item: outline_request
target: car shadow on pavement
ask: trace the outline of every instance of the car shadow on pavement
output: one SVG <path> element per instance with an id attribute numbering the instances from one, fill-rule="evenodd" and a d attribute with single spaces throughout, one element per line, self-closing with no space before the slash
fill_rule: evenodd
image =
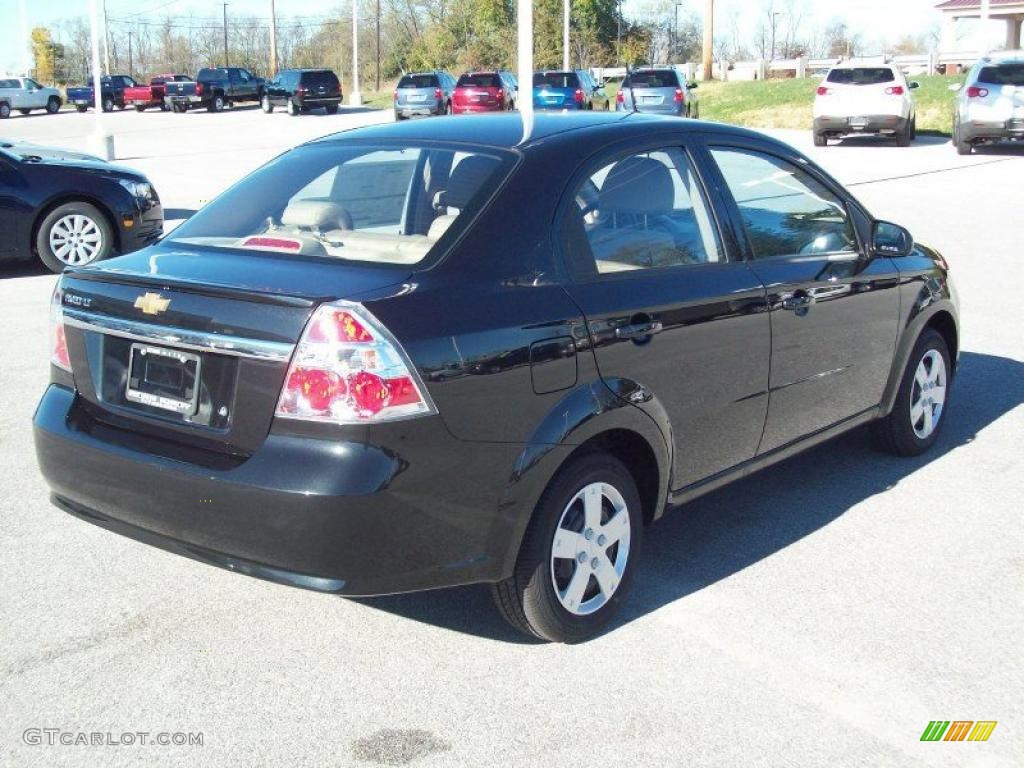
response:
<path id="1" fill-rule="evenodd" d="M 868 430 L 861 428 L 669 512 L 645 532 L 643 557 L 630 595 L 608 632 L 726 578 L 770 556 L 831 523 L 860 502 L 888 490 L 929 463 L 973 441 L 983 429 L 1024 402 L 1024 362 L 997 356 L 965 352 L 951 393 L 950 408 L 939 439 L 930 452 L 908 460 L 874 451 Z M 416 594 L 360 599 L 366 605 L 444 628 L 506 642 L 532 642 L 507 626 L 490 601 L 488 586 L 472 586 Z"/>
<path id="2" fill-rule="evenodd" d="M 861 148 L 881 146 L 890 147 L 898 147 L 894 139 L 880 136 L 847 136 L 829 145 L 830 147 L 843 148 Z M 908 149 L 946 144 L 950 142 L 949 135 L 926 134 L 919 132 L 916 138 L 908 147 L 899 149 Z"/>
<path id="3" fill-rule="evenodd" d="M 38 258 L 33 257 L 29 259 L 0 262 L 0 280 L 15 278 L 28 277 L 52 274 L 42 263 Z"/>

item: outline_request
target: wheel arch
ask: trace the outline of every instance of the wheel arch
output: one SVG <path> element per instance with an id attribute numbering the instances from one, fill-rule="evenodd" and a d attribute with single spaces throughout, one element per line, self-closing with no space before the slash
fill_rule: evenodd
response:
<path id="1" fill-rule="evenodd" d="M 515 454 L 511 474 L 500 504 L 506 515 L 504 524 L 494 531 L 493 552 L 500 553 L 502 579 L 511 574 L 528 525 L 543 492 L 566 464 L 583 454 L 596 451 L 608 453 L 623 463 L 634 478 L 641 498 L 645 523 L 650 523 L 663 513 L 667 499 L 672 456 L 662 429 L 648 413 L 616 396 L 602 380 L 577 388 L 563 398 L 540 424 L 527 443 L 521 445 Z"/>
<path id="2" fill-rule="evenodd" d="M 29 242 L 32 253 L 38 256 L 36 245 L 38 233 L 44 219 L 54 210 L 61 205 L 78 202 L 90 204 L 97 208 L 104 216 L 112 231 L 114 252 L 121 253 L 121 245 L 120 232 L 113 214 L 108 205 L 99 198 L 87 192 L 76 191 L 72 193 L 66 193 L 48 201 L 39 209 L 34 218 L 30 232 Z"/>
<path id="3" fill-rule="evenodd" d="M 939 333 L 946 342 L 951 362 L 950 381 L 954 379 L 956 374 L 960 340 L 955 307 L 948 299 L 937 304 L 911 318 L 902 332 L 898 342 L 889 378 L 882 401 L 881 415 L 888 415 L 894 407 L 903 375 L 917 341 L 925 330 L 932 329 Z"/>

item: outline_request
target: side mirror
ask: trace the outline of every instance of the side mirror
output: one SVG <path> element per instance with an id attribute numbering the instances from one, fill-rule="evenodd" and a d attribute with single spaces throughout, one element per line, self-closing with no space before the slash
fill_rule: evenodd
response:
<path id="1" fill-rule="evenodd" d="M 892 257 L 902 257 L 910 255 L 913 251 L 914 245 L 913 237 L 907 229 L 891 222 L 881 221 L 876 221 L 873 228 L 872 239 L 872 249 L 874 253 Z"/>
<path id="2" fill-rule="evenodd" d="M 909 89 L 913 90 L 919 88 L 920 86 L 919 82 L 915 81 L 910 81 L 908 84 Z"/>
<path id="3" fill-rule="evenodd" d="M 962 83 L 953 83 L 948 86 L 948 90 L 954 92 L 959 92 L 962 87 Z"/>

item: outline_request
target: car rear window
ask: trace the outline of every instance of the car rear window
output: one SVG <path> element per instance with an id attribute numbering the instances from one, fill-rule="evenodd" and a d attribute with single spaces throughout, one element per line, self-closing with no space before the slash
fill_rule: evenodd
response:
<path id="1" fill-rule="evenodd" d="M 651 70 L 653 71 L 634 72 L 624 80 L 623 87 L 652 88 L 656 88 L 669 87 L 674 88 L 678 87 L 679 83 L 676 73 L 672 70 Z"/>
<path id="2" fill-rule="evenodd" d="M 865 67 L 863 68 L 848 68 L 834 69 L 828 74 L 827 81 L 836 84 L 865 85 L 874 85 L 888 83 L 895 81 L 895 75 L 892 69 L 888 67 L 879 67 L 875 68 Z"/>
<path id="3" fill-rule="evenodd" d="M 574 89 L 579 87 L 579 81 L 575 72 L 547 72 L 547 73 L 535 73 L 533 83 L 535 87 L 539 86 L 557 88 L 572 88 Z"/>
<path id="4" fill-rule="evenodd" d="M 20 86 L 19 81 L 12 79 L 0 79 L 0 88 L 10 89 L 11 88 L 19 88 Z"/>
<path id="5" fill-rule="evenodd" d="M 241 181 L 172 232 L 167 242 L 236 250 L 274 251 L 296 256 L 311 256 L 384 265 L 412 265 L 424 261 L 442 237 L 456 236 L 481 207 L 512 160 L 499 150 L 463 150 L 402 144 L 375 146 L 337 140 L 310 143 L 274 160 Z"/>
<path id="6" fill-rule="evenodd" d="M 302 73 L 301 79 L 302 83 L 311 86 L 324 86 L 333 87 L 338 85 L 338 78 L 333 72 L 327 71 L 319 71 L 315 72 L 308 72 Z"/>
<path id="7" fill-rule="evenodd" d="M 994 85 L 1003 85 L 1024 86 L 1024 61 L 993 66 L 986 66 L 981 69 L 978 76 L 978 82 Z"/>
<path id="8" fill-rule="evenodd" d="M 435 88 L 439 86 L 438 76 L 431 74 L 423 74 L 421 75 L 406 75 L 401 78 L 398 84 L 397 88 Z"/>
<path id="9" fill-rule="evenodd" d="M 465 74 L 460 77 L 457 83 L 457 87 L 503 87 L 500 78 L 496 73 L 480 73 L 476 74 Z"/>
<path id="10" fill-rule="evenodd" d="M 228 72 L 224 69 L 214 69 L 204 68 L 199 71 L 196 78 L 197 80 L 210 79 L 228 79 Z"/>

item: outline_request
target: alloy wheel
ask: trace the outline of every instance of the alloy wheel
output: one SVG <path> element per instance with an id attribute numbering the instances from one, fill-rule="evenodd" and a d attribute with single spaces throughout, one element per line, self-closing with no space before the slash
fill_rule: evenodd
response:
<path id="1" fill-rule="evenodd" d="M 86 265 L 96 259 L 103 246 L 102 234 L 95 221 L 87 216 L 75 213 L 63 217 L 53 224 L 49 234 L 50 249 L 59 261 L 70 266 Z"/>
<path id="2" fill-rule="evenodd" d="M 936 350 L 932 349 L 925 353 L 916 370 L 910 400 L 910 417 L 913 430 L 916 436 L 922 440 L 928 438 L 937 428 L 942 415 L 946 394 L 947 383 L 946 368 L 942 355 Z"/>
<path id="3" fill-rule="evenodd" d="M 621 582 L 630 553 L 631 525 L 628 509 L 621 493 L 609 483 L 596 482 L 583 487 L 566 505 L 555 530 L 551 549 L 550 572 L 556 596 L 564 609 L 573 615 L 584 616 L 593 614 L 609 602 Z"/>

